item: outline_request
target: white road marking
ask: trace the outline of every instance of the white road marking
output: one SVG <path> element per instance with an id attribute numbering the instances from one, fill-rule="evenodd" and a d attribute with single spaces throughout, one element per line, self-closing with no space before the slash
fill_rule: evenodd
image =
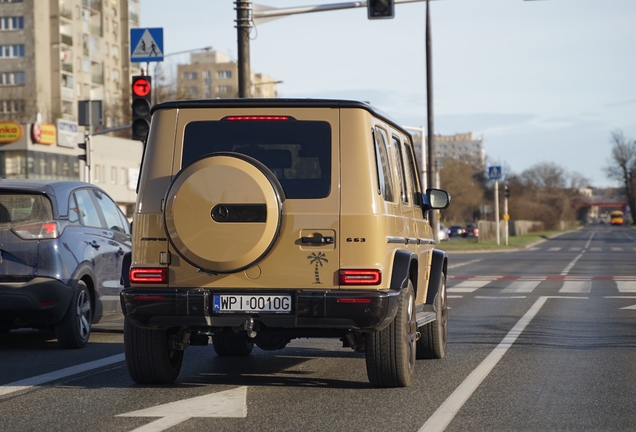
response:
<path id="1" fill-rule="evenodd" d="M 612 251 L 617 252 L 625 251 L 624 250 L 624 248 L 620 247 L 611 247 Z"/>
<path id="2" fill-rule="evenodd" d="M 552 247 L 547 250 L 553 252 L 559 251 L 563 248 L 560 247 Z"/>
<path id="3" fill-rule="evenodd" d="M 0 396 L 24 390 L 52 381 L 106 366 L 116 363 L 125 361 L 125 354 L 119 354 L 113 356 L 73 366 L 56 371 L 21 380 L 0 386 Z"/>
<path id="4" fill-rule="evenodd" d="M 559 293 L 590 293 L 592 285 L 592 281 L 586 281 L 564 281 L 563 287 L 559 291 Z"/>
<path id="5" fill-rule="evenodd" d="M 636 293 L 636 281 L 622 281 L 618 280 L 614 282 L 616 282 L 619 292 L 624 293 Z"/>
<path id="6" fill-rule="evenodd" d="M 541 249 L 538 247 L 531 247 L 526 250 L 528 251 L 536 251 Z"/>
<path id="7" fill-rule="evenodd" d="M 581 251 L 581 247 L 571 247 L 570 246 L 569 251 Z"/>
<path id="8" fill-rule="evenodd" d="M 186 399 L 118 415 L 118 417 L 160 417 L 160 419 L 133 430 L 132 432 L 160 432 L 172 427 L 190 418 L 205 417 L 245 418 L 247 414 L 246 398 L 247 387 L 243 386 L 231 390 L 199 396 L 194 398 Z"/>
<path id="9" fill-rule="evenodd" d="M 528 281 L 524 281 L 518 280 L 520 281 L 515 281 L 511 283 L 508 287 L 502 290 L 502 293 L 530 293 L 543 281 L 539 280 Z"/>
<path id="10" fill-rule="evenodd" d="M 468 281 L 464 281 L 454 286 L 446 289 L 448 293 L 470 293 L 475 291 L 480 288 L 481 288 L 491 282 L 490 280 L 470 280 Z"/>
<path id="11" fill-rule="evenodd" d="M 621 308 L 622 309 L 636 309 L 636 304 L 634 305 Z"/>
<path id="12" fill-rule="evenodd" d="M 526 296 L 475 296 L 476 299 L 522 299 L 526 298 Z"/>
<path id="13" fill-rule="evenodd" d="M 448 269 L 451 269 L 459 267 L 466 265 L 475 263 L 483 260 L 483 258 L 481 259 L 476 259 L 460 263 L 452 264 L 448 266 Z"/>
<path id="14" fill-rule="evenodd" d="M 600 247 L 591 247 L 590 250 L 592 252 L 601 252 L 602 250 L 602 248 Z"/>
<path id="15" fill-rule="evenodd" d="M 586 299 L 586 297 L 549 297 L 543 296 L 538 298 L 534 304 L 509 332 L 499 344 L 465 380 L 456 389 L 442 404 L 420 429 L 419 432 L 443 432 L 465 403 L 482 382 L 489 374 L 528 325 L 537 314 L 548 298 Z"/>

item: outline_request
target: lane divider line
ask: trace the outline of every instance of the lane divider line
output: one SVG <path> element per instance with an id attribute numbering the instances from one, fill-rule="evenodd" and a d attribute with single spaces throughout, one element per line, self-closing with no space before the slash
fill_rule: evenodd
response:
<path id="1" fill-rule="evenodd" d="M 469 375 L 441 405 L 419 430 L 419 432 L 443 432 L 473 393 L 494 368 L 508 350 L 517 339 L 527 326 L 538 313 L 548 298 L 588 299 L 588 297 L 543 296 L 538 298 L 522 318 L 515 325 L 498 345 L 482 362 L 477 368 L 472 371 Z"/>
<path id="2" fill-rule="evenodd" d="M 0 396 L 24 390 L 56 380 L 106 366 L 116 363 L 125 361 L 125 354 L 120 354 L 93 361 L 69 367 L 48 373 L 32 377 L 6 384 L 0 386 Z"/>

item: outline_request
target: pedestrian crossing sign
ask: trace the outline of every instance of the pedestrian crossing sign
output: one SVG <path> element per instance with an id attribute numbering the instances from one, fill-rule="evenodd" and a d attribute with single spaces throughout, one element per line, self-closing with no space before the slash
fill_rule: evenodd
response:
<path id="1" fill-rule="evenodd" d="M 488 176 L 489 180 L 498 180 L 502 178 L 502 175 L 501 166 L 490 166 L 488 169 Z"/>
<path id="2" fill-rule="evenodd" d="M 130 31 L 131 62 L 148 62 L 163 61 L 163 28 L 131 28 Z"/>

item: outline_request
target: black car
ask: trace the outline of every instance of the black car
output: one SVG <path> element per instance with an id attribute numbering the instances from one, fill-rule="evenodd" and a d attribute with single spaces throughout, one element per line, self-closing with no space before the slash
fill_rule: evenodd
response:
<path id="1" fill-rule="evenodd" d="M 465 230 L 462 225 L 451 225 L 449 229 L 449 237 L 453 237 L 462 236 L 465 234 Z"/>
<path id="2" fill-rule="evenodd" d="M 119 294 L 122 288 L 120 279 L 123 255 L 131 250 L 131 236 L 129 222 L 114 201 L 101 189 L 88 183 L 63 181 L 0 180 L 0 332 L 22 327 L 37 328 L 54 328 L 59 344 L 65 348 L 80 348 L 86 345 L 93 323 L 122 318 Z"/>

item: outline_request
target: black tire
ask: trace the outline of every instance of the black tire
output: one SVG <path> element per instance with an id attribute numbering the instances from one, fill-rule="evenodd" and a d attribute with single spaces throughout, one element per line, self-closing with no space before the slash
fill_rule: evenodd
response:
<path id="1" fill-rule="evenodd" d="M 62 348 L 71 349 L 83 348 L 87 343 L 90 337 L 92 317 L 91 297 L 86 284 L 79 280 L 73 294 L 68 309 L 61 322 L 55 325 L 55 333 L 59 344 Z"/>
<path id="2" fill-rule="evenodd" d="M 212 335 L 213 346 L 217 355 L 222 356 L 246 356 L 250 355 L 254 347 L 254 341 L 250 339 L 245 335 L 227 335 L 221 334 L 221 335 Z"/>
<path id="3" fill-rule="evenodd" d="M 124 343 L 126 363 L 130 377 L 138 384 L 170 384 L 174 382 L 180 373 L 184 352 L 183 350 L 170 350 L 168 345 L 171 332 L 164 330 L 149 330 L 136 327 L 125 318 L 124 327 Z"/>
<path id="4" fill-rule="evenodd" d="M 376 387 L 388 388 L 393 387 L 407 387 L 411 385 L 414 379 L 416 346 L 416 328 L 415 299 L 413 286 L 410 280 L 408 286 L 403 290 L 400 297 L 400 303 L 397 314 L 393 322 L 384 330 L 367 334 L 365 338 L 366 348 L 366 364 L 368 377 L 371 384 Z"/>
<path id="5" fill-rule="evenodd" d="M 446 275 L 442 275 L 440 288 L 435 298 L 435 310 L 439 312 L 437 320 L 424 325 L 418 329 L 421 335 L 417 343 L 417 359 L 440 359 L 445 357 L 447 348 L 448 322 L 448 314 L 446 286 Z"/>

